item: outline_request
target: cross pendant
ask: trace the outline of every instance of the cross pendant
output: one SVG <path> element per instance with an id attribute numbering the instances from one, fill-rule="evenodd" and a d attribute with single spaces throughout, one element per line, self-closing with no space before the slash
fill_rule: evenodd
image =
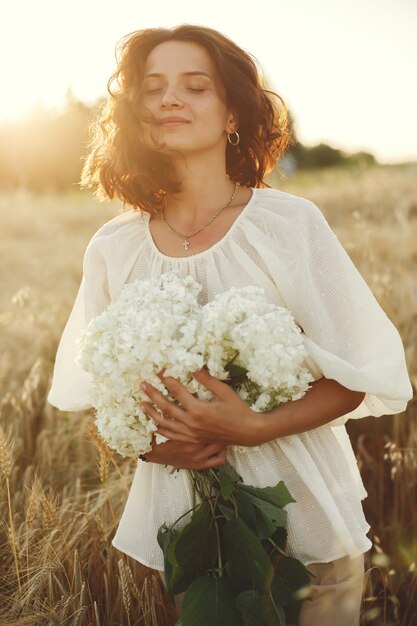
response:
<path id="1" fill-rule="evenodd" d="M 182 244 L 187 251 L 189 246 L 189 241 L 185 239 L 184 240 Z"/>

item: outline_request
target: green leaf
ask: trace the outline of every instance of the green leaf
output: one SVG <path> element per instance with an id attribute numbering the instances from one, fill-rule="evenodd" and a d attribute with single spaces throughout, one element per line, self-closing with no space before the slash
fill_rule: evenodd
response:
<path id="1" fill-rule="evenodd" d="M 171 584 L 175 594 L 185 591 L 191 582 L 209 569 L 215 564 L 217 556 L 217 536 L 210 506 L 207 501 L 203 501 L 193 512 L 190 522 L 180 531 L 172 550 L 168 555 L 173 565 Z"/>
<path id="2" fill-rule="evenodd" d="M 165 554 L 169 544 L 172 540 L 178 533 L 175 529 L 171 529 L 165 522 L 159 528 L 157 532 L 157 540 L 159 545 Z"/>
<path id="3" fill-rule="evenodd" d="M 307 569 L 301 561 L 289 556 L 277 555 L 274 559 L 274 575 L 271 584 L 271 592 L 275 603 L 284 606 L 294 603 L 299 603 L 301 597 L 296 595 L 301 589 L 305 592 L 311 585 L 311 579 Z M 302 598 L 305 597 L 303 592 Z"/>
<path id="4" fill-rule="evenodd" d="M 243 619 L 242 626 L 285 626 L 286 622 L 285 610 L 280 606 L 274 606 L 269 595 L 261 596 L 259 592 L 255 590 L 244 590 L 235 600 L 236 604 L 242 615 Z"/>
<path id="5" fill-rule="evenodd" d="M 263 601 L 262 597 L 257 590 L 252 589 L 250 590 L 245 590 L 236 597 L 236 605 L 241 613 L 243 619 L 242 626 L 268 626 L 264 618 L 263 607 Z"/>
<path id="6" fill-rule="evenodd" d="M 226 460 L 224 464 L 220 468 L 215 470 L 216 472 L 217 478 L 222 496 L 225 500 L 229 500 L 230 496 L 233 491 L 235 486 L 238 482 L 242 482 L 242 477 L 238 474 L 233 466 Z"/>
<path id="7" fill-rule="evenodd" d="M 170 586 L 173 569 L 174 560 L 170 559 L 170 555 L 177 540 L 180 533 L 175 529 L 171 529 L 164 523 L 159 528 L 157 534 L 157 541 L 163 551 L 164 557 L 164 568 L 167 590 L 167 595 L 172 605 L 175 605 L 175 598 Z"/>
<path id="8" fill-rule="evenodd" d="M 246 525 L 252 530 L 256 533 L 256 527 L 257 521 L 255 511 L 252 502 L 246 493 L 240 490 L 236 490 L 234 495 L 236 502 L 239 514 L 243 519 Z"/>
<path id="9" fill-rule="evenodd" d="M 228 558 L 228 563 L 231 573 L 236 573 L 248 581 L 261 591 L 270 584 L 273 573 L 273 568 L 258 537 L 240 518 L 237 518 L 226 522 L 224 526 L 221 530 L 221 541 L 224 552 Z"/>
<path id="10" fill-rule="evenodd" d="M 227 472 L 218 472 L 218 478 L 220 486 L 220 490 L 223 498 L 226 500 L 230 500 L 230 496 L 234 489 L 234 484 Z"/>
<path id="11" fill-rule="evenodd" d="M 227 475 L 233 483 L 237 483 L 238 482 L 242 483 L 243 481 L 242 477 L 239 475 L 235 469 L 228 460 L 225 460 L 225 462 L 217 471 L 217 475 L 227 474 Z"/>
<path id="12" fill-rule="evenodd" d="M 167 547 L 166 554 L 166 558 L 168 562 L 172 567 L 172 571 L 179 566 L 175 553 L 175 547 L 180 535 L 179 531 L 176 531 L 175 536 L 170 542 Z"/>
<path id="13" fill-rule="evenodd" d="M 269 502 L 277 506 L 282 508 L 288 504 L 295 501 L 292 497 L 283 481 L 279 481 L 275 487 L 267 487 L 261 488 L 243 484 L 239 484 L 236 489 L 238 489 Z"/>
<path id="14" fill-rule="evenodd" d="M 257 522 L 256 523 L 258 534 L 262 540 L 263 539 L 270 537 L 277 527 L 287 527 L 287 513 L 285 510 L 259 498 L 256 498 L 249 494 L 247 494 L 255 508 Z"/>
<path id="15" fill-rule="evenodd" d="M 220 504 L 222 503 L 218 502 L 218 507 L 223 514 L 227 521 L 235 518 L 236 516 L 235 511 L 233 507 L 225 504 Z"/>
<path id="16" fill-rule="evenodd" d="M 241 490 L 237 490 L 235 496 L 239 511 L 245 522 L 261 539 L 265 539 L 272 535 L 277 527 L 287 527 L 287 515 L 286 511 L 268 501 Z"/>
<path id="17" fill-rule="evenodd" d="M 241 366 L 235 364 L 231 362 L 224 367 L 225 370 L 229 372 L 230 377 L 230 381 L 233 383 L 244 381 L 246 379 L 248 370 Z"/>
<path id="18" fill-rule="evenodd" d="M 181 618 L 183 626 L 242 626 L 242 620 L 239 612 L 236 606 L 234 597 L 227 577 L 217 578 L 208 575 L 204 575 L 191 583 L 184 596 L 181 608 Z"/>

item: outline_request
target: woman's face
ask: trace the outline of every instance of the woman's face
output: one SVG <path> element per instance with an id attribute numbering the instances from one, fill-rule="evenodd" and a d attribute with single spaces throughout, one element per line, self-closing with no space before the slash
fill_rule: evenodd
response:
<path id="1" fill-rule="evenodd" d="M 225 91 L 209 54 L 204 47 L 193 42 L 169 41 L 158 45 L 150 53 L 146 61 L 144 72 L 142 103 L 153 115 L 155 119 L 153 124 L 143 122 L 144 141 L 151 148 L 155 147 L 154 137 L 158 144 L 165 143 L 164 153 L 168 153 L 172 150 L 179 150 L 185 154 L 219 148 L 225 150 L 228 132 L 232 132 L 236 127 L 233 116 L 222 99 L 225 95 Z M 172 117 L 181 119 L 170 121 Z"/>

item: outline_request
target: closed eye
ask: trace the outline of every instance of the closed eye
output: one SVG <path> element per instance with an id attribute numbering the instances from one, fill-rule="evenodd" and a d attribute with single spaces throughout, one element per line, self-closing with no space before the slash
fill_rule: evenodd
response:
<path id="1" fill-rule="evenodd" d="M 190 87 L 186 89 L 188 89 L 193 92 L 200 93 L 205 91 L 205 89 L 199 88 L 194 88 Z M 162 88 L 157 88 L 150 90 L 146 90 L 147 95 L 148 94 L 152 94 L 157 93 L 162 90 L 160 89 Z"/>

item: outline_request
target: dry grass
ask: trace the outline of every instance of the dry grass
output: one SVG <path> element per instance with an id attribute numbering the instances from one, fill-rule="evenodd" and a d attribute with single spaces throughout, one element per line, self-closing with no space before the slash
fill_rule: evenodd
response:
<path id="1" fill-rule="evenodd" d="M 119 212 L 120 202 L 98 207 L 86 194 L 75 192 L 62 196 L 36 197 L 22 191 L 0 197 L 2 291 L 0 303 L 0 382 L 1 386 L 0 425 L 0 624 L 5 626 L 42 625 L 114 625 L 167 626 L 176 620 L 168 608 L 162 582 L 149 569 L 114 549 L 110 543 L 125 503 L 136 464 L 111 452 L 97 436 L 92 413 L 60 413 L 45 403 L 56 347 L 79 283 L 83 250 L 98 226 Z M 271 181 L 279 188 L 314 200 L 325 215 L 403 338 L 413 384 L 417 382 L 416 329 L 417 309 L 416 276 L 417 255 L 417 166 L 311 172 L 291 179 Z M 417 508 L 416 487 L 417 447 L 416 404 L 413 400 L 404 415 L 370 418 L 347 424 L 368 493 L 364 504 L 374 548 L 366 555 L 367 572 L 361 624 L 410 626 L 417 623 Z"/>

